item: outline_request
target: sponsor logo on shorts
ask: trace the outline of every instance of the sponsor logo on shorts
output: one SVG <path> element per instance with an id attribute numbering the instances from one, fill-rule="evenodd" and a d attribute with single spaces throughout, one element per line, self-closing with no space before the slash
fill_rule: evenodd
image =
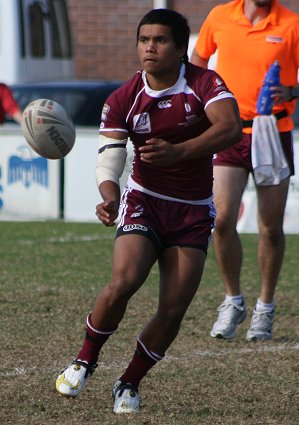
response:
<path id="1" fill-rule="evenodd" d="M 138 204 L 134 209 L 138 212 L 136 212 L 132 214 L 131 215 L 132 218 L 140 217 L 143 214 L 144 210 L 142 205 L 140 204 Z"/>
<path id="2" fill-rule="evenodd" d="M 148 229 L 147 227 L 140 224 L 128 224 L 123 227 L 123 231 L 125 232 L 129 232 L 135 230 L 140 230 L 147 233 Z"/>
<path id="3" fill-rule="evenodd" d="M 172 101 L 170 100 L 163 100 L 165 101 L 160 101 L 158 104 L 158 108 L 161 109 L 170 108 L 172 105 Z"/>

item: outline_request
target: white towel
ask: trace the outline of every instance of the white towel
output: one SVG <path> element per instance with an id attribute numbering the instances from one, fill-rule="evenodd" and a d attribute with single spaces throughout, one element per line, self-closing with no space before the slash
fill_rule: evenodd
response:
<path id="1" fill-rule="evenodd" d="M 252 143 L 251 150 L 253 171 L 256 184 L 264 186 L 273 185 L 277 185 L 284 179 L 290 175 L 290 170 L 283 151 L 276 123 L 276 119 L 274 115 L 262 115 L 255 117 L 253 120 L 252 135 Z"/>

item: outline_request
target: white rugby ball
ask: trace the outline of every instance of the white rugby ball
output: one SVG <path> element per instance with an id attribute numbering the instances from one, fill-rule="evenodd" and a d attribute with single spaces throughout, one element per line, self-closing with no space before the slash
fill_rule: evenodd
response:
<path id="1" fill-rule="evenodd" d="M 64 157 L 70 152 L 74 145 L 76 136 L 74 124 L 62 106 L 58 103 L 52 100 L 46 99 L 38 99 L 28 104 L 23 112 L 21 126 L 24 137 L 32 149 L 41 156 L 50 159 L 59 159 Z"/>

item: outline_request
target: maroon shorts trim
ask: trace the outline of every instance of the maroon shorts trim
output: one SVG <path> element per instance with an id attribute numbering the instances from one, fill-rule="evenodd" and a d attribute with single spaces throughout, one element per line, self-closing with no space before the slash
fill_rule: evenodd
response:
<path id="1" fill-rule="evenodd" d="M 136 190 L 129 189 L 125 187 L 122 197 L 120 207 L 120 219 L 117 230 L 116 237 L 126 234 L 140 234 L 151 239 L 158 250 L 167 248 L 173 246 L 182 246 L 198 248 L 206 252 L 211 238 L 211 232 L 214 227 L 215 213 L 214 204 L 204 205 L 193 205 L 165 200 L 148 195 Z"/>
<path id="2" fill-rule="evenodd" d="M 242 141 L 214 155 L 213 162 L 213 166 L 222 165 L 232 166 L 244 168 L 250 172 L 253 172 L 251 157 L 251 152 L 252 134 L 247 134 L 243 133 L 243 137 Z M 280 134 L 281 144 L 287 160 L 290 170 L 290 175 L 294 175 L 294 160 L 293 139 L 292 132 L 282 132 L 278 134 Z"/>

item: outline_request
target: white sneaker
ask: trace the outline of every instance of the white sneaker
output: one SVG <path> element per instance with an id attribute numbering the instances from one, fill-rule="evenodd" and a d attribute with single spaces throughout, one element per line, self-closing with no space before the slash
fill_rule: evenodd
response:
<path id="1" fill-rule="evenodd" d="M 83 389 L 86 383 L 88 378 L 92 375 L 94 371 L 97 366 L 97 364 L 91 366 L 86 363 L 82 361 L 74 360 L 65 370 L 61 372 L 56 381 L 56 389 L 60 395 L 68 397 L 76 397 Z"/>
<path id="2" fill-rule="evenodd" d="M 137 390 L 133 385 L 128 383 L 124 383 L 118 379 L 113 387 L 112 394 L 114 398 L 114 405 L 113 412 L 118 414 L 121 413 L 137 413 L 140 409 L 140 398 Z"/>
<path id="3" fill-rule="evenodd" d="M 274 316 L 274 310 L 270 312 L 264 311 L 257 311 L 254 308 L 250 327 L 246 335 L 246 341 L 264 340 L 268 340 L 272 338 L 272 328 Z"/>
<path id="4" fill-rule="evenodd" d="M 236 326 L 244 321 L 247 315 L 245 303 L 241 305 L 236 304 L 231 301 L 224 300 L 224 301 L 218 308 L 218 316 L 217 320 L 214 324 L 210 334 L 213 337 L 217 338 L 230 339 L 236 336 Z"/>

